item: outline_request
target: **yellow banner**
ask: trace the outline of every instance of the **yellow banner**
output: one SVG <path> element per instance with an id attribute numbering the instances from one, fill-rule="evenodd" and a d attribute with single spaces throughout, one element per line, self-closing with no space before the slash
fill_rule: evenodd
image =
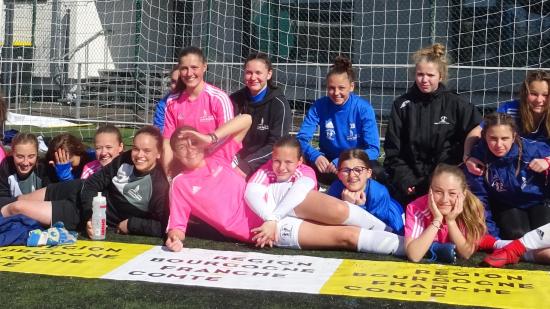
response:
<path id="1" fill-rule="evenodd" d="M 60 276 L 72 276 L 88 278 L 98 278 L 126 263 L 131 259 L 155 246 L 148 245 L 119 243 L 98 241 L 86 241 L 78 240 L 75 244 L 71 245 L 50 247 L 24 247 L 20 246 L 0 247 L 0 271 L 20 272 Z"/>
<path id="2" fill-rule="evenodd" d="M 371 297 L 415 301 L 425 301 L 452 304 L 485 306 L 505 308 L 542 308 L 550 305 L 550 276 L 549 272 L 483 268 L 471 268 L 430 264 L 418 264 L 399 262 L 385 262 L 354 260 L 344 260 L 340 266 L 321 290 L 321 294 L 331 294 L 364 297 Z"/>

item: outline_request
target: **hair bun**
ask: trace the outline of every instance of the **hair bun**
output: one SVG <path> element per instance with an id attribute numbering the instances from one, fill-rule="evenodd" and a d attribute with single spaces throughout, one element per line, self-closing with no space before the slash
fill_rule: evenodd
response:
<path id="1" fill-rule="evenodd" d="M 440 58 L 445 56 L 446 47 L 443 45 L 439 43 L 437 43 L 432 46 L 432 52 L 435 57 L 439 57 Z"/>
<path id="2" fill-rule="evenodd" d="M 337 56 L 334 61 L 333 68 L 337 68 L 346 71 L 352 68 L 352 64 L 351 60 L 344 56 Z"/>

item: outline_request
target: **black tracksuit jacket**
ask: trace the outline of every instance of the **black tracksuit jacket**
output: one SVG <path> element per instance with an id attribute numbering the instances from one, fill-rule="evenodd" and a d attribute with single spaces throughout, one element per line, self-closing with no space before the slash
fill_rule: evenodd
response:
<path id="1" fill-rule="evenodd" d="M 475 106 L 467 102 L 441 84 L 435 92 L 428 94 L 422 93 L 414 83 L 407 93 L 397 98 L 393 104 L 384 143 L 385 157 L 384 166 L 389 175 L 391 185 L 398 195 L 406 195 L 407 188 L 416 186 L 416 194 L 407 199 L 409 200 L 427 193 L 430 176 L 438 163 L 444 163 L 456 165 L 462 162 L 464 141 L 469 131 L 478 125 L 481 120 L 481 115 Z"/>
<path id="2" fill-rule="evenodd" d="M 246 87 L 230 95 L 230 97 L 234 105 L 235 115 L 242 114 L 248 114 L 252 116 L 252 123 L 251 127 L 243 141 L 243 147 L 237 155 L 238 162 L 238 166 L 245 174 L 250 175 L 271 158 L 273 144 L 281 137 L 288 134 L 290 130 L 292 117 L 289 104 L 282 91 L 278 88 L 268 87 L 267 92 L 264 98 L 261 102 L 255 103 L 251 103 L 249 92 Z"/>

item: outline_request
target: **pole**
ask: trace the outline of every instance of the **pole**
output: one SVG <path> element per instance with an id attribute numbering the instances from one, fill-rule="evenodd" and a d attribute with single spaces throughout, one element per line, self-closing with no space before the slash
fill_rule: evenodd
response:
<path id="1" fill-rule="evenodd" d="M 77 90 L 75 104 L 76 109 L 76 113 L 75 118 L 80 119 L 81 117 L 80 109 L 81 105 L 82 85 L 81 79 L 82 69 L 82 63 L 78 63 L 77 68 L 77 87 L 76 92 Z"/>

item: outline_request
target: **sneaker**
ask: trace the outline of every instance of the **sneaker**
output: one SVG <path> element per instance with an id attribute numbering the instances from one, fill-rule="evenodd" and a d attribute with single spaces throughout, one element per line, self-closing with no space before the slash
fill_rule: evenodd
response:
<path id="1" fill-rule="evenodd" d="M 478 251 L 483 251 L 492 252 L 494 249 L 494 245 L 497 240 L 495 237 L 489 234 L 487 234 L 483 236 L 478 243 Z"/>
<path id="2" fill-rule="evenodd" d="M 452 243 L 445 243 L 433 242 L 425 256 L 426 259 L 430 262 L 450 263 L 453 264 L 456 262 L 456 254 L 455 250 L 456 246 Z"/>
<path id="3" fill-rule="evenodd" d="M 500 268 L 508 264 L 514 264 L 518 263 L 520 258 L 526 251 L 525 246 L 518 240 L 514 240 L 509 244 L 500 249 L 495 250 L 493 253 L 485 257 L 481 264 L 484 266 L 488 266 L 493 267 Z"/>

